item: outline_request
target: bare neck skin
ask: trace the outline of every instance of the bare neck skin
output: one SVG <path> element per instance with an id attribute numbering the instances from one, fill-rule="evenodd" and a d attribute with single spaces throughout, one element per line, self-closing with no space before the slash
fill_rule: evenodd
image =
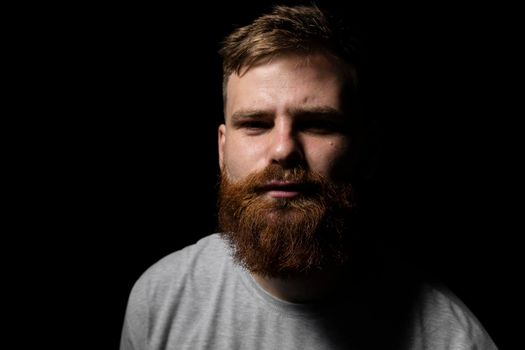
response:
<path id="1" fill-rule="evenodd" d="M 325 272 L 317 272 L 306 275 L 295 276 L 286 279 L 282 278 L 275 278 L 265 277 L 255 274 L 252 275 L 256 282 L 267 292 L 271 295 L 277 298 L 288 302 L 299 303 L 307 303 L 319 301 L 325 299 L 334 292 L 341 283 L 343 278 L 342 271 L 327 271 Z"/>

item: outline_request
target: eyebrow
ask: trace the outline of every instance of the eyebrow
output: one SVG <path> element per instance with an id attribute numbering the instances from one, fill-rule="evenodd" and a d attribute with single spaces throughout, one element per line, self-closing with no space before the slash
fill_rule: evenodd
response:
<path id="1" fill-rule="evenodd" d="M 344 117 L 344 113 L 338 109 L 328 106 L 317 106 L 315 107 L 311 107 L 291 108 L 287 109 L 287 113 L 295 117 L 319 117 L 333 119 L 339 119 Z M 274 112 L 270 110 L 252 109 L 254 110 L 240 110 L 233 113 L 231 117 L 232 123 L 242 119 L 255 119 L 266 118 L 274 115 Z"/>
<path id="2" fill-rule="evenodd" d="M 258 119 L 271 116 L 274 114 L 272 111 L 266 110 L 252 109 L 254 110 L 240 110 L 233 113 L 231 117 L 231 122 L 235 122 L 242 119 Z"/>
<path id="3" fill-rule="evenodd" d="M 287 111 L 290 115 L 298 117 L 304 117 L 308 118 L 311 117 L 320 117 L 324 119 L 341 119 L 344 117 L 344 113 L 340 110 L 329 106 L 315 106 L 317 107 L 300 108 L 296 108 L 288 109 Z"/>

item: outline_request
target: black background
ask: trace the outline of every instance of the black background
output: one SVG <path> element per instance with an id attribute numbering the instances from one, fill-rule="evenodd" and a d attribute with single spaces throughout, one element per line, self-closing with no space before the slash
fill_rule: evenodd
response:
<path id="1" fill-rule="evenodd" d="M 238 25 L 245 24 L 263 10 L 269 9 L 271 2 L 261 1 L 243 5 L 222 1 L 220 5 L 191 4 L 162 6 L 139 4 L 61 6 L 29 9 L 39 24 L 24 32 L 26 55 L 20 55 L 30 89 L 37 97 L 23 103 L 37 113 L 32 120 L 20 119 L 32 142 L 21 162 L 29 169 L 20 175 L 27 180 L 27 193 L 18 198 L 32 213 L 19 219 L 19 230 L 27 255 L 37 259 L 17 277 L 31 285 L 27 298 L 37 305 L 22 316 L 24 325 L 38 316 L 38 322 L 58 318 L 40 338 L 44 342 L 109 349 L 117 347 L 128 294 L 138 276 L 156 260 L 214 231 L 217 169 L 216 129 L 222 117 L 221 70 L 218 52 L 220 40 Z M 512 97 L 512 23 L 508 11 L 486 7 L 433 6 L 338 4 L 334 1 L 319 1 L 355 21 L 365 46 L 369 112 L 382 119 L 383 153 L 378 184 L 384 204 L 381 224 L 396 249 L 441 277 L 477 315 L 501 349 L 506 348 L 515 329 L 511 315 L 521 301 L 517 291 L 518 270 L 517 207 L 518 128 L 509 101 Z"/>

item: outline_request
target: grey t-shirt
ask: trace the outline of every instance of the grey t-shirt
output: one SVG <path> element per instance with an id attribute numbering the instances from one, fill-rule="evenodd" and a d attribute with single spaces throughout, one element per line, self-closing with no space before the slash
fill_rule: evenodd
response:
<path id="1" fill-rule="evenodd" d="M 215 234 L 204 238 L 195 244 L 167 256 L 148 269 L 135 284 L 130 295 L 122 332 L 120 350 L 203 349 L 225 350 L 250 349 L 322 350 L 327 349 L 393 349 L 397 347 L 404 349 L 465 349 L 490 350 L 496 347 L 482 326 L 465 306 L 451 293 L 445 289 L 427 286 L 419 289 L 411 304 L 398 303 L 394 286 L 377 289 L 370 299 L 366 294 L 357 294 L 342 300 L 335 300 L 323 305 L 314 305 L 290 303 L 273 297 L 258 285 L 247 271 L 232 260 L 228 244 L 219 235 Z M 405 307 L 407 312 L 395 313 Z"/>

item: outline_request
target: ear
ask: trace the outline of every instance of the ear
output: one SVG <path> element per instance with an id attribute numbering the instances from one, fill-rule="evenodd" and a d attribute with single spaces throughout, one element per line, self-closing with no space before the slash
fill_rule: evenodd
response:
<path id="1" fill-rule="evenodd" d="M 218 129 L 218 143 L 219 161 L 219 165 L 221 170 L 223 169 L 224 165 L 224 150 L 226 138 L 226 128 L 225 124 L 221 124 Z"/>

